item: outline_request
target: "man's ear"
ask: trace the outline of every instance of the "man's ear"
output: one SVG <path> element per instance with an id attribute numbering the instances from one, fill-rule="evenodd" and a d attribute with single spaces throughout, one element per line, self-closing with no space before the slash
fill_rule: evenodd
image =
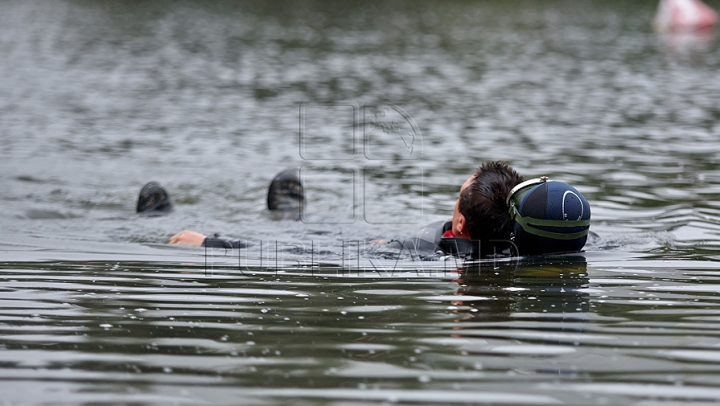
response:
<path id="1" fill-rule="evenodd" d="M 463 235 L 468 232 L 467 231 L 467 227 L 465 215 L 459 214 L 457 222 L 456 229 L 452 231 L 455 235 L 459 236 Z"/>

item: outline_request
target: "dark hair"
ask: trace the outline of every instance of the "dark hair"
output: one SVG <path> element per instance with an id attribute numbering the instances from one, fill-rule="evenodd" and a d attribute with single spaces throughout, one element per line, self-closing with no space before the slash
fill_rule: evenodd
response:
<path id="1" fill-rule="evenodd" d="M 495 240 L 508 240 L 512 231 L 512 221 L 506 201 L 508 195 L 513 187 L 525 180 L 513 169 L 503 162 L 498 161 L 494 162 L 486 162 L 476 170 L 471 184 L 460 193 L 458 211 L 465 217 L 468 231 L 472 240 L 484 242 Z"/>

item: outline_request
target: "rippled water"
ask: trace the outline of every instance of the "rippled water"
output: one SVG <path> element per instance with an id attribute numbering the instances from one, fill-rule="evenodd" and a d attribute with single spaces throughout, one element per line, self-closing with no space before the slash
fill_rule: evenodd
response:
<path id="1" fill-rule="evenodd" d="M 365 402 L 527 404 L 712 404 L 720 401 L 719 299 L 720 207 L 714 198 L 719 194 L 720 50 L 716 36 L 658 36 L 649 30 L 655 1 L 301 2 L 77 2 L 4 2 L 0 14 L 0 314 L 0 400 L 10 404 L 99 403 L 360 404 Z M 512 260 L 466 269 L 454 260 L 425 262 L 381 256 L 368 241 L 409 236 L 424 224 L 450 216 L 459 186 L 481 161 L 505 159 L 527 177 L 545 175 L 574 184 L 591 202 L 598 240 L 579 256 Z M 309 208 L 304 221 L 276 221 L 264 210 L 265 189 L 275 173 L 284 168 L 302 168 Z M 247 239 L 254 245 L 238 253 L 167 246 L 168 237 L 184 228 Z M 148 218 L 133 214 L 139 188 L 152 179 L 168 187 L 177 207 L 171 216 Z"/>

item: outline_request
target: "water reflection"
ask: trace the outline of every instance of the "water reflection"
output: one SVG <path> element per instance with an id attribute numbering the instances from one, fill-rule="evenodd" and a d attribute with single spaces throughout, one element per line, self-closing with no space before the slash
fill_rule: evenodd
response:
<path id="1" fill-rule="evenodd" d="M 714 30 L 704 30 L 706 31 L 688 32 L 670 32 L 659 35 L 660 38 L 667 51 L 672 55 L 683 57 L 693 57 L 691 56 L 701 57 L 712 50 L 713 43 L 716 37 Z"/>
<path id="2" fill-rule="evenodd" d="M 393 275 L 374 272 L 314 275 L 300 272 L 271 273 L 258 268 L 254 275 L 227 269 L 206 276 L 201 266 L 162 266 L 157 263 L 127 263 L 3 264 L 0 315 L 0 359 L 19 386 L 35 383 L 43 394 L 53 389 L 43 381 L 65 382 L 66 388 L 97 389 L 96 379 L 112 380 L 105 390 L 120 394 L 129 388 L 144 396 L 154 395 L 166 400 L 177 394 L 170 389 L 182 384 L 186 396 L 202 398 L 205 388 L 226 396 L 238 385 L 264 400 L 284 394 L 262 391 L 271 388 L 305 388 L 297 396 L 341 399 L 345 396 L 361 396 L 363 390 L 393 391 L 458 390 L 458 399 L 467 399 L 474 390 L 494 393 L 511 404 L 515 393 L 560 399 L 571 404 L 576 388 L 570 384 L 563 388 L 534 386 L 549 379 L 584 379 L 600 384 L 624 383 L 638 396 L 650 396 L 636 380 L 657 379 L 658 371 L 670 371 L 697 386 L 705 372 L 715 370 L 713 358 L 718 340 L 715 336 L 718 272 L 697 261 L 695 270 L 676 270 L 664 260 L 625 258 L 620 269 L 612 253 L 592 259 L 596 266 L 587 265 L 592 254 L 525 258 L 516 264 L 473 264 L 454 274 L 407 272 Z M 338 388 L 350 389 L 347 393 L 332 392 Z"/>
<path id="3" fill-rule="evenodd" d="M 455 281 L 458 285 L 457 293 L 458 299 L 452 303 L 463 308 L 459 312 L 467 314 L 458 321 L 464 322 L 499 321 L 529 317 L 535 312 L 550 317 L 554 314 L 560 314 L 570 318 L 572 313 L 580 313 L 589 311 L 589 294 L 585 291 L 589 283 L 586 258 L 581 255 L 563 255 L 561 256 L 535 257 L 525 258 L 515 263 L 500 265 L 494 264 L 468 264 L 463 267 L 461 276 Z M 472 299 L 464 300 L 465 295 Z M 486 300 L 473 300 L 477 298 L 483 298 Z"/>

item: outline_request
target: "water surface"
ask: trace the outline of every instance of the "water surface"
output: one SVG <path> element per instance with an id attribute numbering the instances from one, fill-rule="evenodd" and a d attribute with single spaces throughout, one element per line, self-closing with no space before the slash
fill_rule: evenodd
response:
<path id="1" fill-rule="evenodd" d="M 7 403 L 138 404 L 177 403 L 325 404 L 404 403 L 569 404 L 711 404 L 720 401 L 718 321 L 720 219 L 718 202 L 720 114 L 720 50 L 715 36 L 656 36 L 649 28 L 656 2 L 519 1 L 263 2 L 5 2 L 0 17 L 0 365 L 2 399 Z M 505 160 L 527 177 L 544 175 L 573 184 L 590 200 L 599 241 L 578 256 L 506 261 L 457 272 L 457 260 L 422 262 L 379 255 L 368 241 L 409 236 L 426 223 L 450 217 L 459 186 L 481 161 Z M 266 188 L 275 173 L 283 168 L 302 168 L 309 207 L 304 221 L 276 221 L 264 209 Z M 182 228 L 252 240 L 251 249 L 224 253 L 167 246 L 167 239 Z M 167 186 L 177 206 L 172 216 L 147 218 L 132 213 L 140 186 L 151 179 Z"/>

